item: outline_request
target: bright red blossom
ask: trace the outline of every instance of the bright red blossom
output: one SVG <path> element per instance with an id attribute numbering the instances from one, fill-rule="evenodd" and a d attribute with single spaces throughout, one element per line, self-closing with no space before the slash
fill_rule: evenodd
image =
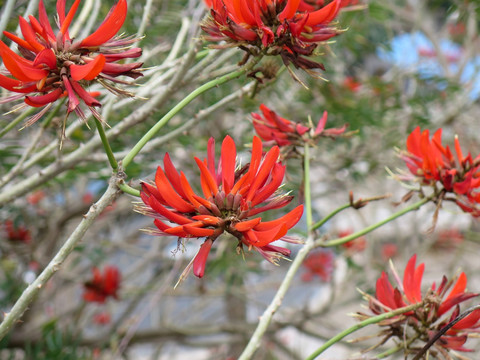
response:
<path id="1" fill-rule="evenodd" d="M 103 275 L 97 267 L 92 268 L 93 278 L 90 280 L 84 283 L 85 291 L 83 295 L 83 299 L 88 302 L 95 302 L 104 303 L 108 297 L 112 297 L 118 299 L 117 293 L 119 289 L 121 280 L 121 274 L 117 267 L 113 266 L 105 266 Z"/>
<path id="2" fill-rule="evenodd" d="M 95 108 L 102 105 L 95 97 L 100 93 L 85 90 L 94 81 L 100 83 L 109 90 L 120 95 L 134 96 L 115 86 L 115 83 L 127 83 L 116 78 L 121 75 L 137 78 L 142 75 L 139 69 L 143 63 L 117 64 L 119 60 L 139 57 L 142 52 L 140 48 L 127 48 L 137 39 L 115 36 L 125 21 L 127 10 L 127 0 L 121 0 L 114 6 L 98 29 L 83 40 L 77 40 L 70 37 L 68 30 L 81 1 L 76 0 L 66 15 L 66 0 L 57 0 L 58 31 L 54 31 L 49 20 L 42 0 L 40 0 L 38 19 L 30 15 L 27 20 L 20 16 L 19 21 L 23 38 L 5 31 L 4 35 L 17 44 L 21 55 L 16 54 L 0 40 L 0 55 L 6 68 L 0 76 L 0 86 L 8 90 L 19 94 L 3 99 L 2 103 L 22 98 L 27 106 L 45 107 L 25 124 L 30 125 L 39 119 L 58 98 L 67 97 L 67 114 L 74 112 L 82 119 L 87 119 L 80 105 L 81 101 L 87 106 L 95 117 L 101 120 L 101 116 Z"/>
<path id="3" fill-rule="evenodd" d="M 295 241 L 285 235 L 299 220 L 303 212 L 302 204 L 279 219 L 264 222 L 259 214 L 268 210 L 284 207 L 292 200 L 291 196 L 275 194 L 284 179 L 285 167 L 278 161 L 279 153 L 278 147 L 274 147 L 263 156 L 263 147 L 259 138 L 254 136 L 250 163 L 240 169 L 236 169 L 236 147 L 231 137 L 227 136 L 222 143 L 220 162 L 215 166 L 215 143 L 212 137 L 208 144 L 207 158 L 203 160 L 195 158 L 200 174 L 201 196 L 194 192 L 184 173 L 176 170 L 167 152 L 164 158 L 164 167 L 158 167 L 154 185 L 142 183 L 141 197 L 145 205 L 138 210 L 155 218 L 154 223 L 158 229 L 151 232 L 155 235 L 171 235 L 183 238 L 207 238 L 192 262 L 194 274 L 201 278 L 204 274 L 206 261 L 214 241 L 226 231 L 238 239 L 238 248 L 256 249 L 265 258 L 274 264 L 279 257 L 290 255 L 290 250 L 270 244 L 276 240 Z M 168 221 L 177 226 L 169 226 Z"/>
<path id="4" fill-rule="evenodd" d="M 266 145 L 275 145 L 282 146 L 295 145 L 302 146 L 305 142 L 315 140 L 321 136 L 334 138 L 344 133 L 346 129 L 346 124 L 341 128 L 337 128 L 325 129 L 328 113 L 325 111 L 315 130 L 310 127 L 297 123 L 291 121 L 279 116 L 276 112 L 261 103 L 260 108 L 263 114 L 251 113 L 253 120 L 253 125 L 257 133 L 264 141 Z"/>
<path id="5" fill-rule="evenodd" d="M 450 281 L 444 276 L 438 289 L 434 283 L 424 295 L 421 290 L 422 280 L 425 267 L 423 263 L 416 267 L 416 254 L 408 262 L 404 272 L 403 282 L 395 275 L 397 288 L 392 286 L 386 273 L 382 272 L 381 276 L 377 281 L 375 298 L 371 297 L 369 305 L 371 310 L 376 314 L 389 311 L 409 305 L 424 302 L 421 307 L 385 322 L 382 326 L 390 326 L 391 331 L 390 336 L 397 336 L 403 340 L 408 339 L 408 332 L 405 323 L 415 329 L 415 333 L 420 335 L 420 339 L 426 342 L 450 322 L 454 320 L 460 313 L 460 308 L 459 304 L 479 295 L 478 294 L 466 292 L 467 278 L 463 272 L 459 275 L 456 281 Z M 435 345 L 447 349 L 462 351 L 472 351 L 463 347 L 470 331 L 479 326 L 480 312 L 475 311 L 453 326 Z M 453 310 L 450 316 L 446 316 L 450 310 Z"/>
<path id="6" fill-rule="evenodd" d="M 341 0 L 334 0 L 330 3 L 315 10 L 298 0 L 209 0 L 205 2 L 211 10 L 211 15 L 202 25 L 203 30 L 208 34 L 207 40 L 216 42 L 225 41 L 232 46 L 239 46 L 249 54 L 256 54 L 261 51 L 264 55 L 280 55 L 283 61 L 287 65 L 291 63 L 297 68 L 308 70 L 318 68 L 323 69 L 323 65 L 306 58 L 313 55 L 319 44 L 338 34 L 338 30 L 331 24 L 340 9 Z"/>
<path id="7" fill-rule="evenodd" d="M 442 129 L 437 130 L 431 139 L 428 130 L 421 131 L 418 126 L 409 136 L 407 140 L 407 153 L 403 154 L 402 157 L 410 171 L 422 185 L 433 186 L 437 199 L 453 201 L 463 210 L 470 213 L 476 217 L 480 216 L 480 209 L 477 207 L 480 202 L 480 155 L 474 158 L 468 153 L 465 157 L 462 151 L 457 136 L 455 139 L 455 147 L 456 155 L 455 157 L 448 145 L 444 147 L 441 141 Z M 453 194 L 453 197 L 449 197 L 448 194 Z"/>

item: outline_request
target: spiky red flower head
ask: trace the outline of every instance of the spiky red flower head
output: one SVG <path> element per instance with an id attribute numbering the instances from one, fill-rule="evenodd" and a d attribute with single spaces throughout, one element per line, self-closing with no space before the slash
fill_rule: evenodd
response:
<path id="1" fill-rule="evenodd" d="M 259 106 L 263 114 L 251 113 L 253 120 L 253 125 L 257 133 L 264 141 L 266 145 L 275 145 L 282 146 L 295 145 L 302 146 L 306 142 L 321 136 L 333 138 L 343 134 L 346 129 L 346 125 L 340 128 L 325 129 L 328 113 L 325 111 L 315 130 L 308 126 L 296 123 L 279 116 L 276 112 L 272 110 L 263 104 Z"/>
<path id="2" fill-rule="evenodd" d="M 69 34 L 69 27 L 80 4 L 80 0 L 76 0 L 66 15 L 66 0 L 58 0 L 56 8 L 59 29 L 55 33 L 49 21 L 43 1 L 39 0 L 39 19 L 29 15 L 28 20 L 20 16 L 19 21 L 23 38 L 5 31 L 4 35 L 17 44 L 21 55 L 16 54 L 0 40 L 0 55 L 6 68 L 0 76 L 0 86 L 18 94 L 2 100 L 3 102 L 15 100 L 23 97 L 25 104 L 34 107 L 44 107 L 41 111 L 30 119 L 26 125 L 30 125 L 39 119 L 58 98 L 67 97 L 67 114 L 74 111 L 82 120 L 87 119 L 80 105 L 81 101 L 87 106 L 95 117 L 101 120 L 101 116 L 95 108 L 102 105 L 95 97 L 100 94 L 88 92 L 88 85 L 94 82 L 100 83 L 112 92 L 122 95 L 132 96 L 134 95 L 117 87 L 114 83 L 127 83 L 116 78 L 121 75 L 137 78 L 142 75 L 139 69 L 143 63 L 117 64 L 119 60 L 139 57 L 142 52 L 140 48 L 127 48 L 137 39 L 115 36 L 125 21 L 127 10 L 127 0 L 119 0 L 96 31 L 82 40 L 72 39 Z"/>
<path id="3" fill-rule="evenodd" d="M 444 147 L 441 139 L 442 133 L 442 129 L 437 130 L 431 139 L 428 130 L 421 131 L 419 126 L 409 135 L 407 142 L 407 153 L 402 154 L 402 158 L 411 172 L 422 185 L 430 186 L 436 191 L 437 199 L 454 201 L 463 210 L 470 213 L 476 217 L 480 216 L 480 209 L 478 205 L 480 202 L 480 154 L 474 159 L 470 153 L 464 156 L 457 137 L 455 139 L 455 146 L 456 156 L 454 156 L 448 145 Z M 453 197 L 447 195 L 452 193 Z"/>
<path id="4" fill-rule="evenodd" d="M 341 0 L 334 0 L 327 5 L 323 5 L 317 10 L 308 10 L 300 0 L 210 0 L 205 3 L 211 8 L 211 16 L 202 24 L 202 28 L 208 35 L 205 39 L 216 42 L 225 41 L 231 46 L 238 46 L 250 54 L 280 55 L 283 61 L 287 65 L 291 63 L 297 68 L 308 70 L 317 68 L 324 69 L 322 64 L 308 59 L 308 57 L 313 56 L 317 47 L 323 42 L 338 34 L 338 30 L 332 25 L 341 5 Z"/>
<path id="5" fill-rule="evenodd" d="M 83 295 L 83 299 L 88 302 L 95 302 L 104 303 L 108 297 L 112 297 L 118 299 L 117 293 L 119 289 L 121 280 L 121 276 L 120 272 L 116 266 L 106 266 L 102 274 L 98 268 L 92 268 L 93 278 L 90 280 L 84 283 L 85 291 Z"/>
<path id="6" fill-rule="evenodd" d="M 236 168 L 236 147 L 232 138 L 227 135 L 222 144 L 220 162 L 215 166 L 215 143 L 213 138 L 209 139 L 207 157 L 203 161 L 195 157 L 200 173 L 201 196 L 194 192 L 184 173 L 176 170 L 167 152 L 164 158 L 164 166 L 157 169 L 154 185 L 142 183 L 141 197 L 145 206 L 138 207 L 139 211 L 156 218 L 154 223 L 158 229 L 151 232 L 155 235 L 172 235 L 181 238 L 206 238 L 193 262 L 193 273 L 199 277 L 203 276 L 208 255 L 215 240 L 224 232 L 229 233 L 238 239 L 238 248 L 242 250 L 244 245 L 249 249 L 255 249 L 270 262 L 276 263 L 277 259 L 290 254 L 289 249 L 271 245 L 276 240 L 294 241 L 285 234 L 298 222 L 303 212 L 302 204 L 280 218 L 270 221 L 262 221 L 260 214 L 265 211 L 284 207 L 292 200 L 291 196 L 276 194 L 285 174 L 285 166 L 278 161 L 279 153 L 278 147 L 273 147 L 263 156 L 263 147 L 259 138 L 254 136 L 250 163 L 240 169 Z M 178 225 L 171 227 L 166 221 Z"/>
<path id="7" fill-rule="evenodd" d="M 423 303 L 419 308 L 387 321 L 380 325 L 390 327 L 390 336 L 396 336 L 405 341 L 414 333 L 418 339 L 426 342 L 440 330 L 459 315 L 460 311 L 459 304 L 479 295 L 478 294 L 466 292 L 467 278 L 463 272 L 459 275 L 456 281 L 450 281 L 444 276 L 438 288 L 434 282 L 426 293 L 422 295 L 421 286 L 425 265 L 422 263 L 416 267 L 416 255 L 413 255 L 407 264 L 404 272 L 403 283 L 394 270 L 396 285 L 395 289 L 390 282 L 386 273 L 382 272 L 381 277 L 377 280 L 375 297 L 369 297 L 369 307 L 376 315 L 412 304 Z M 435 345 L 446 349 L 470 351 L 462 346 L 466 341 L 470 332 L 477 327 L 480 314 L 476 311 L 455 325 Z M 404 342 L 415 348 L 415 342 Z M 410 326 L 414 331 L 410 335 L 409 330 Z M 446 314 L 453 309 L 449 316 Z"/>

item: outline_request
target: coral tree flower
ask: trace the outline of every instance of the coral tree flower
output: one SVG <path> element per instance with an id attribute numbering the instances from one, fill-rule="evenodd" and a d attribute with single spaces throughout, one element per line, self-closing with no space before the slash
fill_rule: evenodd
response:
<path id="1" fill-rule="evenodd" d="M 341 247 L 346 250 L 346 256 L 350 256 L 356 253 L 362 252 L 366 249 L 367 245 L 367 241 L 365 236 L 361 236 L 345 243 L 341 244 Z M 353 230 L 347 229 L 345 230 L 339 231 L 338 235 L 339 239 L 350 235 L 353 234 Z"/>
<path id="2" fill-rule="evenodd" d="M 402 154 L 402 158 L 405 162 L 410 171 L 421 184 L 434 188 L 437 199 L 443 199 L 453 201 L 463 210 L 470 213 L 476 217 L 480 216 L 480 209 L 477 204 L 480 203 L 480 155 L 474 158 L 469 152 L 465 157 L 462 151 L 457 136 L 455 139 L 455 147 L 456 155 L 455 157 L 448 145 L 444 147 L 441 140 L 442 133 L 442 129 L 437 130 L 431 139 L 428 130 L 421 131 L 418 126 L 409 136 L 407 140 L 407 153 Z M 452 193 L 453 197 L 445 196 Z"/>
<path id="3" fill-rule="evenodd" d="M 346 124 L 341 128 L 325 129 L 328 113 L 325 111 L 315 130 L 310 127 L 297 123 L 291 121 L 279 116 L 276 112 L 272 110 L 263 104 L 259 106 L 263 114 L 251 113 L 253 120 L 253 125 L 257 133 L 264 141 L 266 145 L 275 145 L 282 146 L 295 145 L 302 146 L 305 142 L 313 140 L 321 136 L 330 137 L 334 138 L 343 134 L 346 129 Z"/>
<path id="4" fill-rule="evenodd" d="M 101 120 L 101 116 L 95 108 L 102 104 L 95 98 L 99 93 L 86 90 L 91 83 L 98 82 L 117 95 L 132 96 L 134 95 L 117 87 L 116 83 L 125 84 L 129 83 L 116 78 L 121 75 L 136 78 L 142 75 L 140 71 L 141 63 L 118 64 L 119 60 L 139 57 L 142 52 L 140 48 L 128 48 L 137 39 L 115 36 L 125 21 L 127 10 L 127 0 L 119 0 L 96 31 L 82 40 L 72 39 L 68 30 L 81 1 L 76 0 L 66 15 L 66 0 L 57 0 L 57 17 L 58 31 L 54 31 L 47 15 L 44 3 L 40 0 L 38 19 L 32 16 L 27 19 L 20 16 L 19 20 L 22 37 L 5 31 L 4 35 L 18 45 L 19 56 L 0 40 L 0 54 L 6 69 L 0 73 L 0 86 L 18 94 L 1 100 L 5 102 L 23 98 L 25 104 L 34 107 L 43 107 L 43 109 L 29 120 L 26 125 L 30 125 L 39 119 L 58 98 L 67 97 L 67 115 L 74 111 L 82 120 L 87 119 L 79 104 L 83 102 L 97 119 Z"/>
<path id="5" fill-rule="evenodd" d="M 278 160 L 280 148 L 274 147 L 262 156 L 263 147 L 259 137 L 254 137 L 250 164 L 236 170 L 236 147 L 232 138 L 227 135 L 222 144 L 220 162 L 215 166 L 215 143 L 213 138 L 209 139 L 207 157 L 204 161 L 194 158 L 200 171 L 201 196 L 194 192 L 184 173 L 176 170 L 167 152 L 164 158 L 164 166 L 157 169 L 154 185 L 143 182 L 141 196 L 145 207 L 139 206 L 138 211 L 155 217 L 154 223 L 158 229 L 151 232 L 155 235 L 172 235 L 181 238 L 206 238 L 193 261 L 193 273 L 200 278 L 204 275 L 206 260 L 214 242 L 225 231 L 238 239 L 238 247 L 241 251 L 244 247 L 258 251 L 264 258 L 273 263 L 283 256 L 289 256 L 290 250 L 270 244 L 277 240 L 296 242 L 291 238 L 286 236 L 287 232 L 298 222 L 303 212 L 303 204 L 297 207 L 285 215 L 275 220 L 262 221 L 261 213 L 268 210 L 284 207 L 291 201 L 293 197 L 276 193 L 284 178 L 285 168 Z M 171 227 L 168 222 L 176 225 Z"/>
<path id="6" fill-rule="evenodd" d="M 330 282 L 334 267 L 334 255 L 332 251 L 327 249 L 320 249 L 311 252 L 306 258 L 302 264 L 306 271 L 302 274 L 301 279 L 305 282 L 309 282 L 313 280 L 315 276 L 318 276 L 322 281 L 326 282 Z"/>
<path id="7" fill-rule="evenodd" d="M 29 230 L 23 226 L 19 226 L 15 227 L 13 221 L 11 220 L 7 220 L 4 222 L 4 226 L 6 233 L 8 241 L 9 240 L 13 242 L 21 242 L 27 244 L 31 241 L 31 234 Z"/>
<path id="8" fill-rule="evenodd" d="M 434 282 L 424 295 L 421 290 L 422 280 L 425 267 L 422 263 L 416 267 L 416 254 L 407 263 L 404 273 L 403 283 L 394 270 L 397 288 L 390 282 L 386 273 L 382 272 L 381 277 L 377 280 L 375 297 L 370 297 L 369 302 L 370 309 L 376 314 L 386 312 L 412 304 L 423 303 L 419 308 L 381 323 L 380 326 L 390 326 L 390 331 L 387 336 L 397 336 L 401 341 L 414 346 L 408 342 L 409 336 L 418 336 L 420 340 L 427 342 L 435 334 L 458 316 L 460 312 L 459 304 L 479 295 L 478 294 L 466 292 L 467 280 L 465 273 L 461 273 L 455 281 L 450 281 L 444 276 L 438 288 Z M 463 346 L 472 330 L 479 326 L 480 311 L 475 311 L 453 326 L 435 345 L 447 349 L 462 351 L 472 351 Z M 408 329 L 414 329 L 410 335 Z"/>
<path id="9" fill-rule="evenodd" d="M 205 3 L 211 10 L 211 16 L 202 24 L 202 28 L 208 35 L 205 39 L 215 42 L 225 41 L 230 46 L 238 46 L 249 54 L 280 55 L 283 61 L 287 65 L 291 63 L 297 68 L 308 70 L 319 68 L 323 69 L 323 64 L 307 59 L 315 54 L 316 48 L 323 42 L 340 33 L 332 24 L 340 8 L 341 0 L 334 0 L 327 5 L 321 5 L 319 9 L 313 10 L 299 0 L 209 0 Z"/>
<path id="10" fill-rule="evenodd" d="M 95 267 L 92 269 L 93 277 L 92 279 L 84 283 L 85 291 L 83 295 L 83 299 L 88 302 L 93 302 L 104 303 L 108 297 L 112 297 L 118 299 L 117 293 L 119 289 L 121 280 L 121 274 L 117 267 L 113 266 L 105 266 L 103 276 L 99 269 Z"/>

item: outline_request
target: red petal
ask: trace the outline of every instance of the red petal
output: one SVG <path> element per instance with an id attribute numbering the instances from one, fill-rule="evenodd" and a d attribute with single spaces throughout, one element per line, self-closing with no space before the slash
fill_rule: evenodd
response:
<path id="1" fill-rule="evenodd" d="M 78 8 L 80 1 L 81 0 L 75 0 L 74 4 L 73 4 L 68 13 L 65 19 L 60 21 L 61 26 L 60 31 L 60 33 L 65 34 L 67 34 L 68 30 L 68 26 L 69 27 Z M 63 9 L 65 5 L 65 2 L 63 2 Z M 64 8 L 62 13 L 64 14 Z M 61 2 L 63 1 L 58 1 Z"/>
<path id="2" fill-rule="evenodd" d="M 424 268 L 424 263 L 420 264 L 415 270 L 416 256 L 417 255 L 413 255 L 407 264 L 406 268 L 405 268 L 403 285 L 405 294 L 410 303 L 417 303 L 422 301 L 421 290 L 421 284 Z"/>
<path id="3" fill-rule="evenodd" d="M 16 79 L 23 81 L 36 81 L 41 79 L 48 75 L 47 71 L 33 67 L 33 63 L 23 58 L 15 53 L 10 49 L 0 40 L 0 56 L 2 57 L 5 66 Z"/>
<path id="4" fill-rule="evenodd" d="M 80 103 L 80 102 L 77 97 L 76 93 L 73 88 L 67 76 L 62 76 L 62 80 L 67 92 L 68 98 L 68 112 L 72 112 L 73 111 L 77 108 Z"/>
<path id="5" fill-rule="evenodd" d="M 105 57 L 100 53 L 94 60 L 84 65 L 78 65 L 74 64 L 69 67 L 71 76 L 75 81 L 84 80 L 92 80 L 96 78 L 102 70 L 106 62 Z"/>
<path id="6" fill-rule="evenodd" d="M 286 233 L 287 230 L 285 224 L 281 224 L 273 228 L 263 231 L 249 230 L 245 233 L 248 239 L 248 243 L 254 246 L 259 247 L 265 246 L 274 241 L 277 240 Z"/>
<path id="7" fill-rule="evenodd" d="M 291 19 L 295 14 L 299 6 L 300 2 L 300 0 L 287 0 L 287 4 L 281 13 L 280 13 L 278 17 L 280 21 L 284 21 L 286 19 Z"/>
<path id="8" fill-rule="evenodd" d="M 296 225 L 300 219 L 303 213 L 303 205 L 300 205 L 288 213 L 277 219 L 272 221 L 262 222 L 255 227 L 255 230 L 263 231 L 281 224 L 285 224 L 287 227 L 289 229 Z"/>
<path id="9" fill-rule="evenodd" d="M 96 31 L 86 38 L 82 40 L 80 46 L 83 47 L 95 47 L 105 43 L 113 37 L 119 30 L 123 24 L 125 20 L 127 12 L 127 4 L 126 0 L 120 0 L 115 6 L 109 13 L 103 22 Z"/>
<path id="10" fill-rule="evenodd" d="M 188 225 L 183 225 L 183 230 L 190 235 L 192 235 L 196 237 L 207 237 L 213 235 L 215 230 L 214 229 L 210 229 Z"/>
<path id="11" fill-rule="evenodd" d="M 170 221 L 182 225 L 188 224 L 192 222 L 190 219 L 179 214 L 173 212 L 164 207 L 158 200 L 153 197 L 147 198 L 147 199 L 142 196 L 142 199 L 146 205 L 148 205 L 155 211 L 159 214 L 168 219 Z"/>
<path id="12" fill-rule="evenodd" d="M 181 172 L 180 175 L 180 182 L 184 193 L 186 197 L 192 204 L 194 206 L 197 208 L 202 205 L 201 204 L 201 203 L 197 201 L 195 197 L 196 195 L 190 185 L 183 172 Z"/>
<path id="13" fill-rule="evenodd" d="M 6 31 L 3 31 L 3 34 L 12 41 L 18 44 L 19 46 L 24 48 L 33 52 L 35 52 L 35 48 L 32 46 L 26 41 L 13 34 Z"/>
<path id="14" fill-rule="evenodd" d="M 244 232 L 253 228 L 261 222 L 261 218 L 259 217 L 257 218 L 246 221 L 240 222 L 233 225 L 233 227 L 237 230 L 241 232 Z"/>
<path id="15" fill-rule="evenodd" d="M 24 100 L 26 104 L 27 104 L 33 107 L 42 107 L 47 104 L 50 103 L 54 102 L 63 94 L 63 90 L 59 88 L 58 88 L 44 95 L 36 96 L 26 96 Z"/>
<path id="16" fill-rule="evenodd" d="M 391 309 L 397 308 L 394 298 L 394 291 L 393 287 L 389 281 L 387 276 L 385 272 L 382 272 L 381 277 L 377 280 L 376 285 L 376 298 L 383 304 Z"/>
<path id="17" fill-rule="evenodd" d="M 55 54 L 53 50 L 49 48 L 45 48 L 37 54 L 33 63 L 34 66 L 37 66 L 43 64 L 47 65 L 52 70 L 57 68 L 57 60 Z"/>
<path id="18" fill-rule="evenodd" d="M 286 168 L 287 167 L 280 164 L 275 164 L 271 173 L 271 178 L 270 182 L 259 191 L 255 195 L 252 201 L 251 207 L 261 203 L 267 199 L 276 191 L 277 191 L 283 180 Z"/>
<path id="19" fill-rule="evenodd" d="M 28 93 L 37 90 L 35 84 L 24 88 L 25 84 L 25 83 L 21 81 L 14 79 L 12 79 L 1 74 L 0 75 L 0 87 L 2 87 L 10 91 L 21 93 Z"/>
<path id="20" fill-rule="evenodd" d="M 43 1 L 44 0 L 40 0 L 39 3 L 39 21 L 43 28 L 51 39 L 55 39 L 55 35 L 53 31 L 47 15 Z"/>
<path id="21" fill-rule="evenodd" d="M 177 193 L 168 180 L 161 167 L 159 166 L 156 173 L 155 180 L 158 189 L 164 198 L 167 204 L 178 211 L 183 213 L 187 213 L 191 212 L 195 210 L 194 206 L 181 198 Z"/>
<path id="22" fill-rule="evenodd" d="M 19 23 L 23 37 L 35 50 L 35 52 L 38 52 L 44 49 L 46 48 L 36 40 L 36 36 L 34 31 L 30 24 L 21 16 L 19 16 Z"/>
<path id="23" fill-rule="evenodd" d="M 181 183 L 180 176 L 177 171 L 171 160 L 171 159 L 168 153 L 166 153 L 164 157 L 164 165 L 165 173 L 168 179 L 173 186 L 175 190 L 178 194 L 184 198 L 186 198 L 186 196 Z"/>
<path id="24" fill-rule="evenodd" d="M 223 191 L 227 194 L 229 193 L 234 183 L 235 176 L 236 154 L 236 148 L 235 144 L 233 140 L 230 136 L 226 136 L 222 144 L 221 156 L 223 188 Z"/>
<path id="25" fill-rule="evenodd" d="M 467 277 L 463 271 L 459 276 L 453 288 L 449 294 L 445 301 L 461 293 L 464 293 L 466 289 L 467 281 Z"/>
<path id="26" fill-rule="evenodd" d="M 215 180 L 204 163 L 197 158 L 195 158 L 195 160 L 200 170 L 201 174 L 201 182 L 205 197 L 208 198 L 218 193 L 218 187 Z"/>
<path id="27" fill-rule="evenodd" d="M 72 80 L 70 80 L 70 82 L 74 90 L 78 95 L 85 103 L 88 106 L 95 106 L 100 107 L 101 103 L 97 100 L 88 92 L 76 81 Z"/>
<path id="28" fill-rule="evenodd" d="M 200 278 L 202 278 L 204 274 L 205 270 L 206 264 L 207 259 L 213 243 L 213 240 L 209 239 L 207 239 L 201 246 L 198 253 L 197 254 L 194 259 L 193 264 L 193 271 L 194 275 Z"/>
<path id="29" fill-rule="evenodd" d="M 269 175 L 274 165 L 278 161 L 279 151 L 278 146 L 273 146 L 266 155 L 262 164 L 258 172 L 255 177 L 247 195 L 246 200 L 248 202 L 252 200 L 258 188 L 263 185 L 263 184 Z"/>
<path id="30" fill-rule="evenodd" d="M 340 7 L 340 0 L 334 0 L 329 4 L 321 9 L 317 10 L 308 14 L 308 18 L 306 22 L 306 26 L 313 26 L 328 23 L 332 21 L 337 14 Z"/>

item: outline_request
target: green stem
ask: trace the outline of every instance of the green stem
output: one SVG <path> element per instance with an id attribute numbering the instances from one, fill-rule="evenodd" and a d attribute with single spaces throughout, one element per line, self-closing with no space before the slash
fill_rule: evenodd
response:
<path id="1" fill-rule="evenodd" d="M 30 108 L 28 109 L 19 115 L 9 124 L 1 131 L 0 132 L 0 138 L 4 136 L 7 133 L 19 123 L 32 114 L 35 109 L 34 108 Z"/>
<path id="2" fill-rule="evenodd" d="M 136 189 L 131 187 L 128 185 L 124 183 L 118 183 L 117 185 L 119 189 L 120 189 L 125 193 L 138 197 L 140 197 L 140 191 Z"/>
<path id="3" fill-rule="evenodd" d="M 320 243 L 319 246 L 324 247 L 331 247 L 340 245 L 364 235 L 374 230 L 411 211 L 419 209 L 423 205 L 431 200 L 428 196 L 419 201 L 397 212 L 385 219 L 375 224 L 369 226 L 363 229 L 348 236 L 343 237 Z"/>
<path id="4" fill-rule="evenodd" d="M 377 355 L 376 355 L 375 359 L 383 359 L 395 353 L 404 349 L 405 349 L 419 338 L 419 336 L 417 335 L 406 341 L 398 344 L 398 345 L 392 348 Z"/>
<path id="5" fill-rule="evenodd" d="M 306 215 L 307 231 L 309 232 L 313 230 L 312 227 L 313 220 L 312 219 L 311 190 L 310 181 L 310 169 L 309 162 L 310 158 L 309 153 L 309 147 L 308 143 L 305 143 L 304 148 L 304 186 L 305 208 Z"/>
<path id="6" fill-rule="evenodd" d="M 410 311 L 414 310 L 422 306 L 423 306 L 423 302 L 419 303 L 400 308 L 393 311 L 369 318 L 345 330 L 333 337 L 324 344 L 307 358 L 305 360 L 313 360 L 331 346 L 344 338 L 349 335 L 360 329 L 369 325 L 375 324 L 382 321 L 404 313 Z"/>
<path id="7" fill-rule="evenodd" d="M 322 226 L 329 220 L 337 214 L 346 209 L 350 208 L 352 204 L 348 203 L 336 209 L 321 220 L 315 224 L 313 225 L 312 230 L 315 230 L 321 227 Z"/>
<path id="8" fill-rule="evenodd" d="M 239 77 L 246 72 L 252 69 L 253 67 L 260 59 L 257 59 L 243 68 L 208 82 L 193 91 L 182 100 L 156 123 L 138 142 L 129 152 L 122 161 L 123 168 L 126 169 L 136 156 L 146 144 L 149 141 L 154 137 L 163 126 L 181 110 L 193 100 L 200 95 L 212 88 L 216 87 L 229 81 Z"/>
<path id="9" fill-rule="evenodd" d="M 104 129 L 102 124 L 98 119 L 94 117 L 95 124 L 97 128 L 99 134 L 107 156 L 110 164 L 113 170 L 117 170 L 118 168 L 118 164 L 115 158 Z"/>

